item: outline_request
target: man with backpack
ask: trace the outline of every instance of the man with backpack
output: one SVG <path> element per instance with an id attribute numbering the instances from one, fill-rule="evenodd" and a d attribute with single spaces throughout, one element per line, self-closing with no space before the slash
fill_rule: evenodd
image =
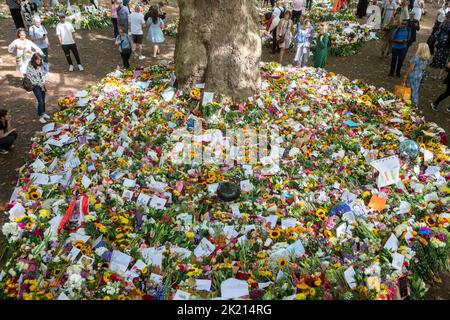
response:
<path id="1" fill-rule="evenodd" d="M 408 49 L 408 44 L 410 40 L 411 36 L 411 32 L 407 25 L 407 20 L 403 20 L 400 26 L 394 30 L 391 36 L 392 50 L 392 56 L 389 76 L 393 76 L 394 71 L 396 72 L 396 76 L 400 78 L 400 71 Z"/>
<path id="2" fill-rule="evenodd" d="M 269 30 L 272 34 L 272 52 L 270 53 L 274 54 L 280 51 L 278 44 L 277 33 L 277 28 L 278 24 L 284 17 L 285 10 L 284 6 L 284 2 L 283 0 L 279 0 L 275 3 L 277 4 L 272 14 L 271 21 L 271 25 Z"/>

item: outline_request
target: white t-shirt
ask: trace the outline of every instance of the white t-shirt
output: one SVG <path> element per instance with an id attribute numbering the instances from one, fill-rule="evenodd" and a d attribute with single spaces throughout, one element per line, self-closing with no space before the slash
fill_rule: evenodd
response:
<path id="1" fill-rule="evenodd" d="M 72 24 L 71 23 L 66 21 L 67 22 L 62 23 L 58 23 L 57 27 L 56 28 L 56 32 L 57 36 L 61 37 L 61 44 L 64 45 L 74 44 L 75 42 L 72 33 L 75 32 L 75 31 Z"/>
<path id="2" fill-rule="evenodd" d="M 144 16 L 142 13 L 134 12 L 129 15 L 129 20 L 131 28 L 131 34 L 138 35 L 143 35 L 143 24 L 145 23 Z"/>

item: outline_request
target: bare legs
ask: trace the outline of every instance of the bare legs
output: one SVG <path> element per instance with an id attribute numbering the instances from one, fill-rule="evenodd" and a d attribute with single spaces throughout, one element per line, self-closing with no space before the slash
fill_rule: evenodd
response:
<path id="1" fill-rule="evenodd" d="M 280 48 L 279 63 L 282 64 L 285 53 L 286 48 L 285 50 L 285 48 Z"/>
<path id="2" fill-rule="evenodd" d="M 161 53 L 160 52 L 159 46 L 158 44 L 154 44 L 153 57 L 156 58 L 157 54 Z"/>

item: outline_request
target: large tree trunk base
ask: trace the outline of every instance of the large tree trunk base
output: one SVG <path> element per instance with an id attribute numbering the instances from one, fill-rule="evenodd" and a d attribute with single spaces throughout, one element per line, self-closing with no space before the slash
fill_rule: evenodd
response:
<path id="1" fill-rule="evenodd" d="M 245 99 L 254 94 L 260 81 L 259 65 L 261 54 L 261 42 L 258 26 L 258 17 L 256 13 L 254 0 L 178 0 L 180 11 L 180 22 L 176 44 L 175 56 L 177 79 L 181 86 L 193 86 L 200 83 L 205 83 L 205 90 L 226 95 L 238 100 Z"/>

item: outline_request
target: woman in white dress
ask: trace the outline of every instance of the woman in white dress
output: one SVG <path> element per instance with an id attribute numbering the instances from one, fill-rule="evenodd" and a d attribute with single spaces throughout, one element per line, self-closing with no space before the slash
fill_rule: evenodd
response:
<path id="1" fill-rule="evenodd" d="M 383 26 L 387 25 L 391 20 L 397 7 L 396 3 L 392 0 L 388 0 L 385 5 L 384 9 Z"/>
<path id="2" fill-rule="evenodd" d="M 13 53 L 16 49 L 16 70 L 22 73 L 22 74 L 26 74 L 26 70 L 29 62 L 31 58 L 35 52 L 39 53 L 42 57 L 44 55 L 43 51 L 35 44 L 31 41 L 26 38 L 26 32 L 24 28 L 19 28 L 17 31 L 17 39 L 12 42 L 8 47 L 8 52 Z"/>

